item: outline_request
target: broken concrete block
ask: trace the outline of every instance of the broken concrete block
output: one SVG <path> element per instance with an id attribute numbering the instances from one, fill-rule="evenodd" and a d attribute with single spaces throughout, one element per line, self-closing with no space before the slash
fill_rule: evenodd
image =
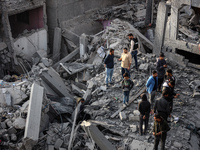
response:
<path id="1" fill-rule="evenodd" d="M 45 70 L 44 68 L 40 74 L 40 76 L 45 83 L 50 87 L 51 87 L 53 91 L 57 93 L 59 96 L 64 97 L 69 97 L 73 99 L 73 97 L 68 91 L 68 89 L 62 79 L 56 71 L 51 67 L 46 69 Z"/>
<path id="2" fill-rule="evenodd" d="M 25 128 L 26 120 L 20 117 L 18 117 L 18 119 L 17 117 L 13 123 L 14 127 L 17 129 L 24 129 Z"/>
<path id="3" fill-rule="evenodd" d="M 40 86 L 35 83 L 32 86 L 31 90 L 30 99 L 29 107 L 28 111 L 28 115 L 27 115 L 25 131 L 24 136 L 24 141 L 26 149 L 32 149 L 33 146 L 37 143 L 39 136 L 40 122 L 41 118 L 41 114 L 42 104 L 43 100 L 44 88 Z"/>
<path id="4" fill-rule="evenodd" d="M 180 143 L 175 141 L 173 144 L 174 146 L 175 147 L 179 149 L 181 149 L 183 145 Z"/>
<path id="5" fill-rule="evenodd" d="M 133 133 L 137 131 L 137 126 L 135 125 L 130 125 L 130 128 Z"/>
<path id="6" fill-rule="evenodd" d="M 12 105 L 11 96 L 11 95 L 7 90 L 4 94 L 4 97 L 7 105 L 10 106 Z"/>
<path id="7" fill-rule="evenodd" d="M 107 91 L 107 87 L 105 86 L 100 86 L 100 89 L 103 91 Z"/>
<path id="8" fill-rule="evenodd" d="M 16 141 L 17 139 L 17 138 L 16 134 L 11 134 L 11 141 Z"/>
<path id="9" fill-rule="evenodd" d="M 88 50 L 87 46 L 88 44 L 88 39 L 87 35 L 83 33 L 80 37 L 80 58 L 82 62 L 87 59 L 86 55 Z"/>
<path id="10" fill-rule="evenodd" d="M 48 150 L 54 150 L 54 146 L 52 145 L 48 145 Z"/>
<path id="11" fill-rule="evenodd" d="M 1 128 L 4 129 L 8 128 L 7 127 L 5 122 L 1 122 L 0 125 L 1 123 Z"/>
<path id="12" fill-rule="evenodd" d="M 145 142 L 137 140 L 133 140 L 131 144 L 129 146 L 130 150 L 137 150 L 135 149 L 140 150 L 153 150 L 154 146 L 154 144 L 152 144 Z"/>
<path id="13" fill-rule="evenodd" d="M 145 63 L 147 64 L 142 64 L 139 66 L 139 70 L 148 71 L 149 65 L 150 64 Z"/>
<path id="14" fill-rule="evenodd" d="M 11 120 L 9 120 L 6 122 L 8 127 L 14 126 L 13 125 L 13 124 Z"/>
<path id="15" fill-rule="evenodd" d="M 125 113 L 124 112 L 120 112 L 119 114 L 120 120 L 124 121 L 125 119 L 126 121 L 126 117 L 127 118 Z"/>
<path id="16" fill-rule="evenodd" d="M 0 51 L 6 49 L 7 47 L 6 43 L 2 42 L 0 42 Z"/>
<path id="17" fill-rule="evenodd" d="M 140 121 L 140 120 L 139 116 L 136 116 L 132 114 L 130 114 L 129 117 L 129 121 Z"/>
<path id="18" fill-rule="evenodd" d="M 58 149 L 62 146 L 63 142 L 63 139 L 62 141 L 59 137 L 59 139 L 57 139 L 54 145 L 55 148 Z"/>
<path id="19" fill-rule="evenodd" d="M 65 148 L 59 148 L 59 150 L 68 150 Z"/>
<path id="20" fill-rule="evenodd" d="M 139 116 L 140 114 L 140 112 L 138 110 L 134 110 L 133 112 L 135 116 Z"/>
<path id="21" fill-rule="evenodd" d="M 13 127 L 11 127 L 7 130 L 8 134 L 13 134 L 17 133 L 17 130 Z"/>

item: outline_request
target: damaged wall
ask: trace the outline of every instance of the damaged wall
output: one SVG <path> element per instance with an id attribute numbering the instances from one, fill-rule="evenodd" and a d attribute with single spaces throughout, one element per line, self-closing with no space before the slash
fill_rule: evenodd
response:
<path id="1" fill-rule="evenodd" d="M 27 36 L 21 37 L 15 40 L 14 45 L 16 55 L 23 56 L 21 57 L 30 61 L 33 54 L 38 50 L 47 50 L 47 31 L 46 29 L 42 29 L 38 31 Z"/>
<path id="2" fill-rule="evenodd" d="M 102 8 L 111 5 L 115 5 L 121 2 L 123 2 L 126 0 L 108 0 L 110 1 L 104 0 L 67 0 L 69 1 L 63 0 L 48 0 L 47 3 L 47 9 L 49 33 L 49 44 L 51 49 L 52 47 L 54 31 L 55 27 L 60 27 L 62 22 L 65 21 L 72 19 L 77 16 L 85 14 L 85 12 L 91 10 L 99 8 Z M 82 29 L 82 33 L 87 27 L 87 26 Z"/>

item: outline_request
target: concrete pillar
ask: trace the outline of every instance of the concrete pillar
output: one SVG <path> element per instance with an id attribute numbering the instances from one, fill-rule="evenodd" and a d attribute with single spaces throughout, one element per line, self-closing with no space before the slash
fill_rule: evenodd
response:
<path id="1" fill-rule="evenodd" d="M 166 2 L 160 2 L 158 8 L 157 19 L 156 23 L 155 36 L 154 46 L 153 53 L 157 55 L 161 52 L 162 47 L 164 43 L 166 29 L 166 25 L 168 16 L 169 6 L 164 3 Z"/>
<path id="2" fill-rule="evenodd" d="M 56 62 L 60 60 L 60 56 L 61 42 L 61 28 L 56 27 L 54 30 L 54 37 L 53 52 L 53 61 Z"/>
<path id="3" fill-rule="evenodd" d="M 81 61 L 83 61 L 87 58 L 87 54 L 88 48 L 87 47 L 88 43 L 88 39 L 86 35 L 86 34 L 83 33 L 80 37 L 80 57 Z"/>
<path id="4" fill-rule="evenodd" d="M 83 129 L 84 129 L 87 134 L 88 135 L 92 138 L 99 147 L 102 150 L 116 150 L 116 148 L 109 142 L 98 128 L 94 125 L 89 122 L 83 121 L 81 125 Z"/>
<path id="5" fill-rule="evenodd" d="M 152 4 L 153 0 L 147 0 L 146 3 L 147 7 L 146 5 L 146 14 L 145 21 L 145 25 L 149 25 L 151 23 L 152 17 Z"/>
<path id="6" fill-rule="evenodd" d="M 28 113 L 26 121 L 26 126 L 24 136 L 24 140 L 25 146 L 27 150 L 31 150 L 34 145 L 35 144 L 37 143 L 39 136 L 40 125 L 41 115 L 42 104 L 43 100 L 44 88 L 40 86 L 35 83 L 32 86 L 31 90 L 29 106 Z"/>

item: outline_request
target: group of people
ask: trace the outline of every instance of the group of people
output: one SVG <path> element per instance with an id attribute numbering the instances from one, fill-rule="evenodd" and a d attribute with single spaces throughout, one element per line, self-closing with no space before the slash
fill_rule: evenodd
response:
<path id="1" fill-rule="evenodd" d="M 154 149 L 157 150 L 158 148 L 159 143 L 161 140 L 161 150 L 165 150 L 165 142 L 167 135 L 167 131 L 171 130 L 170 129 L 167 121 L 168 117 L 171 117 L 171 115 L 173 108 L 173 99 L 178 97 L 179 94 L 178 94 L 174 92 L 175 83 L 175 78 L 172 73 L 172 69 L 168 69 L 165 73 L 165 69 L 168 67 L 164 58 L 164 54 L 162 53 L 161 53 L 157 62 L 156 68 L 157 69 L 152 72 L 152 74 L 147 81 L 146 86 L 149 97 L 149 101 L 148 102 L 146 94 L 141 94 L 142 102 L 139 103 L 140 119 L 140 134 L 146 134 L 146 133 L 148 126 L 149 117 L 150 113 L 155 114 L 154 119 L 155 120 L 153 128 L 153 135 L 155 136 Z M 154 101 L 157 92 L 162 92 L 162 95 L 158 100 Z M 142 127 L 144 122 L 145 126 L 144 133 Z"/>
<path id="2" fill-rule="evenodd" d="M 154 149 L 157 150 L 160 140 L 161 142 L 161 149 L 164 150 L 167 133 L 170 129 L 167 122 L 167 118 L 170 117 L 173 109 L 173 99 L 178 97 L 179 94 L 175 93 L 174 90 L 175 82 L 175 78 L 172 73 L 172 69 L 165 70 L 168 66 L 164 58 L 165 57 L 163 53 L 160 53 L 159 59 L 157 60 L 156 69 L 152 73 L 152 74 L 149 78 L 146 83 L 146 90 L 148 94 L 148 99 L 146 93 L 143 93 L 141 96 L 142 101 L 139 104 L 138 109 L 140 113 L 140 135 L 146 135 L 147 131 L 150 113 L 151 114 L 155 113 L 154 118 L 153 135 L 155 136 Z M 130 78 L 130 70 L 132 62 L 133 57 L 135 61 L 135 69 L 138 70 L 137 55 L 139 47 L 138 40 L 131 33 L 127 35 L 130 40 L 130 51 L 126 48 L 123 49 L 123 52 L 119 60 L 121 63 L 122 87 L 124 96 L 123 97 L 123 104 L 124 106 L 128 104 L 130 91 L 134 85 L 132 80 Z M 114 69 L 114 49 L 110 49 L 110 53 L 105 59 L 104 64 L 106 68 L 106 86 L 108 87 L 112 82 L 112 77 Z M 162 92 L 162 96 L 158 100 L 154 101 L 157 92 Z M 143 123 L 145 127 L 143 132 Z"/>

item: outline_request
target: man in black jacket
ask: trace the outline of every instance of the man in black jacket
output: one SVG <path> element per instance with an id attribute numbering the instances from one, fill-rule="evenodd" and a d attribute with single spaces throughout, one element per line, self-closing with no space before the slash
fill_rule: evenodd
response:
<path id="1" fill-rule="evenodd" d="M 104 63 L 104 67 L 106 67 L 106 80 L 105 78 L 106 82 L 106 86 L 108 87 L 108 83 L 110 83 L 111 85 L 112 81 L 112 77 L 114 69 L 114 49 L 110 49 L 110 53 L 109 54 L 105 59 Z"/>
<path id="2" fill-rule="evenodd" d="M 167 68 L 167 66 L 166 62 L 164 58 L 164 54 L 162 53 L 160 53 L 159 59 L 158 59 L 156 67 L 158 74 L 158 91 L 162 92 L 161 91 L 161 86 L 164 80 L 165 72 L 165 68 Z"/>
<path id="3" fill-rule="evenodd" d="M 173 106 L 173 98 L 177 98 L 179 94 L 176 94 L 174 91 L 175 82 L 172 80 L 170 81 L 166 81 L 163 85 L 163 91 L 168 91 L 169 92 L 169 96 L 165 99 L 169 102 L 170 108 L 170 112 L 172 112 Z"/>
<path id="4" fill-rule="evenodd" d="M 169 68 L 166 72 L 166 77 L 167 81 L 174 81 L 175 84 L 175 81 L 176 83 L 175 78 L 172 73 L 172 70 L 170 69 Z"/>
<path id="5" fill-rule="evenodd" d="M 167 102 L 168 95 L 169 97 L 169 92 L 168 90 L 164 90 L 162 93 L 162 97 L 158 100 L 156 100 L 154 107 L 154 113 L 158 113 L 161 117 L 162 116 L 163 119 L 167 121 L 168 116 L 170 116 L 170 105 L 168 101 Z"/>
<path id="6" fill-rule="evenodd" d="M 155 122 L 154 123 L 153 130 L 153 134 L 155 137 L 154 146 L 154 150 L 158 150 L 158 146 L 160 141 L 161 141 L 161 150 L 164 150 L 165 148 L 165 143 L 167 135 L 167 133 L 170 129 L 167 123 L 160 115 L 156 114 L 154 117 Z"/>
<path id="7" fill-rule="evenodd" d="M 145 124 L 144 135 L 146 135 L 147 129 L 148 128 L 149 116 L 151 105 L 149 101 L 147 101 L 147 97 L 145 93 L 141 95 L 142 100 L 139 104 L 138 107 L 138 109 L 140 113 L 140 128 L 139 126 L 140 130 L 140 135 L 143 135 L 143 130 L 142 125 L 143 127 L 143 121 Z"/>

